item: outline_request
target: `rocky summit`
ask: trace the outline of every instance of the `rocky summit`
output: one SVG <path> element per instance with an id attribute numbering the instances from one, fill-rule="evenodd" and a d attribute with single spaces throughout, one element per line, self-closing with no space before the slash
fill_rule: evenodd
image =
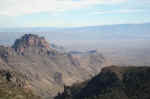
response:
<path id="1" fill-rule="evenodd" d="M 63 51 L 63 53 L 53 48 L 51 48 L 51 44 L 50 44 L 46 41 L 44 37 L 40 37 L 37 35 L 30 34 L 26 34 L 20 38 L 16 40 L 12 47 L 0 46 L 0 70 L 9 71 L 15 71 L 16 75 L 13 75 L 13 72 L 9 72 L 12 77 L 14 82 L 19 85 L 21 83 L 21 87 L 24 88 L 29 88 L 35 94 L 44 98 L 49 98 L 54 96 L 59 92 L 63 91 L 64 85 L 72 85 L 72 84 L 77 82 L 81 82 L 90 78 L 94 75 L 98 74 L 103 66 L 107 63 L 103 55 L 96 51 L 81 53 L 83 54 L 74 54 L 66 52 Z M 18 76 L 18 75 L 22 75 L 23 76 Z M 23 85 L 21 82 L 23 81 Z M 15 79 L 16 77 L 17 76 L 17 79 Z"/>
<path id="2" fill-rule="evenodd" d="M 36 35 L 30 34 L 25 34 L 25 35 L 21 37 L 21 38 L 16 40 L 14 46 L 13 44 L 13 49 L 14 47 L 17 51 L 18 48 L 25 47 L 23 48 L 32 47 L 36 47 L 41 48 L 39 47 L 44 48 L 50 48 L 50 46 L 48 42 L 46 41 L 44 37 L 40 37 Z"/>
<path id="3" fill-rule="evenodd" d="M 30 34 L 26 34 L 19 39 L 17 39 L 12 47 L 16 52 L 23 55 L 29 52 L 36 53 L 34 52 L 40 53 L 44 52 L 47 53 L 45 52 L 49 53 L 50 49 L 52 52 L 52 49 L 50 48 L 50 44 L 46 41 L 44 37 L 40 37 L 37 35 Z"/>

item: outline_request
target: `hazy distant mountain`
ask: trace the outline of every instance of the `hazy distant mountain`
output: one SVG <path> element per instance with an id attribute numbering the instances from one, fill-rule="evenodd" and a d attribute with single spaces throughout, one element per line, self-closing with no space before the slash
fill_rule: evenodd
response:
<path id="1" fill-rule="evenodd" d="M 50 47 L 60 52 L 65 52 L 65 48 L 62 46 L 54 44 L 50 44 Z"/>
<path id="2" fill-rule="evenodd" d="M 37 34 L 41 36 L 43 36 L 51 43 L 49 44 L 61 45 L 66 49 L 70 51 L 78 51 L 80 52 L 84 50 L 91 50 L 96 49 L 100 51 L 102 53 L 114 63 L 112 64 L 131 65 L 131 64 L 138 65 L 150 65 L 150 60 L 149 62 L 150 56 L 149 52 L 150 48 L 149 46 L 150 40 L 150 23 L 147 23 L 143 24 L 122 24 L 116 25 L 96 26 L 87 27 L 73 28 L 67 28 L 63 29 L 57 28 L 51 28 L 47 27 L 43 28 L 33 28 L 5 29 L 1 29 L 0 31 L 4 31 L 0 33 L 0 44 L 7 44 L 12 45 L 15 40 L 25 34 L 28 33 L 32 32 L 32 34 Z"/>
<path id="3" fill-rule="evenodd" d="M 76 82 L 78 82 L 83 81 L 100 72 L 101 68 L 105 65 L 106 61 L 102 55 L 98 52 L 91 53 L 87 53 L 84 55 L 78 55 L 78 56 L 68 53 L 64 52 L 64 53 L 57 51 L 53 46 L 53 49 L 47 41 L 46 41 L 44 37 L 39 37 L 38 35 L 30 34 L 25 34 L 25 35 L 15 41 L 15 43 L 10 47 L 0 46 L 0 70 L 13 70 L 23 75 L 22 79 L 21 77 L 21 82 L 23 79 L 24 83 L 23 86 L 30 86 L 30 89 L 37 95 L 39 95 L 43 97 L 47 97 L 56 95 L 56 93 L 63 90 L 64 83 L 66 85 L 70 85 Z M 16 81 L 20 83 L 20 80 Z"/>
<path id="4" fill-rule="evenodd" d="M 115 25 L 97 26 L 86 27 L 74 28 L 52 28 L 46 27 L 28 28 L 6 28 L 8 29 L 1 28 L 0 31 L 0 43 L 4 43 L 7 44 L 11 43 L 12 44 L 14 40 L 21 36 L 22 35 L 26 33 L 32 33 L 37 34 L 41 36 L 45 36 L 49 41 L 53 41 L 57 40 L 58 42 L 63 41 L 66 43 L 76 40 L 80 41 L 89 40 L 94 40 L 99 41 L 97 40 L 114 39 L 149 39 L 150 37 L 150 32 L 149 34 L 150 28 L 149 29 L 150 23 L 146 23 L 144 24 L 125 24 Z"/>

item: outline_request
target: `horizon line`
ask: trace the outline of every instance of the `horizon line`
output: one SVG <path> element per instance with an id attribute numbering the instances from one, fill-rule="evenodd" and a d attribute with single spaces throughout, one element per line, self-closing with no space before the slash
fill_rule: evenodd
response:
<path id="1" fill-rule="evenodd" d="M 31 28 L 45 28 L 58 29 L 68 29 L 81 28 L 91 27 L 95 27 L 100 26 L 101 27 L 106 26 L 110 26 L 123 25 L 139 25 L 146 24 L 150 24 L 150 22 L 142 22 L 140 23 L 120 23 L 116 24 L 118 23 L 114 24 L 106 24 L 100 25 L 102 24 L 98 25 L 92 25 L 78 26 L 69 26 L 71 27 L 67 26 L 62 27 L 60 26 L 56 27 L 52 26 L 35 26 L 25 27 L 27 26 L 21 27 L 0 27 L 0 29 L 18 29 Z"/>

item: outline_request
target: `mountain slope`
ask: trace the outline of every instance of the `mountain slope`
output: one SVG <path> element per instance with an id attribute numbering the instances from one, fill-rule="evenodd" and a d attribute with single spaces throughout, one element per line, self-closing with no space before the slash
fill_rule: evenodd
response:
<path id="1" fill-rule="evenodd" d="M 0 69 L 8 69 L 17 71 L 26 77 L 22 78 L 22 79 L 26 80 L 35 94 L 40 95 L 47 98 L 53 96 L 55 96 L 57 92 L 62 91 L 64 85 L 70 85 L 76 82 L 80 82 L 90 78 L 93 75 L 97 74 L 105 64 L 105 60 L 102 55 L 97 52 L 95 53 L 87 53 L 83 55 L 79 56 L 81 58 L 75 58 L 76 56 L 72 54 L 68 53 L 63 53 L 56 50 L 50 47 L 50 44 L 42 37 L 40 37 L 36 35 L 31 34 L 27 34 L 18 39 L 17 39 L 15 43 L 10 47 L 0 46 L 0 55 L 2 62 L 0 65 Z M 92 64 L 95 63 L 94 65 Z"/>
<path id="2" fill-rule="evenodd" d="M 38 96 L 35 96 L 30 89 L 30 88 L 27 87 L 27 86 L 23 88 L 21 85 L 22 84 L 18 84 L 17 82 L 14 82 L 18 80 L 18 78 L 14 78 L 16 77 L 12 74 L 15 74 L 16 76 L 20 76 L 20 75 L 14 72 L 12 72 L 4 70 L 0 70 L 0 99 L 42 99 Z"/>
<path id="3" fill-rule="evenodd" d="M 102 69 L 102 72 L 88 81 L 83 84 L 78 84 L 78 87 L 73 86 L 71 87 L 65 87 L 64 91 L 62 94 L 58 94 L 58 96 L 54 99 L 149 99 L 150 97 L 150 76 L 149 78 L 150 72 L 150 68 L 148 67 L 119 67 L 111 66 L 113 67 L 109 67 Z M 79 91 L 74 91 L 77 90 Z"/>

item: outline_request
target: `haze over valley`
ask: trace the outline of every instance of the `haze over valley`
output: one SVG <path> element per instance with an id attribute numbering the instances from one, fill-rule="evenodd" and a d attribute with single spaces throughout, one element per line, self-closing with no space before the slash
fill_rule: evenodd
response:
<path id="1" fill-rule="evenodd" d="M 45 27 L 30 28 L 23 28 L 17 29 L 19 28 L 0 29 L 1 33 L 0 34 L 0 43 L 5 45 L 10 45 L 14 43 L 15 39 L 16 39 L 27 33 L 37 34 L 38 35 L 43 36 L 51 43 L 64 47 L 66 51 L 83 51 L 94 50 L 98 50 L 114 64 L 123 65 L 149 65 L 150 63 L 149 59 L 150 57 L 149 51 L 150 49 L 149 45 L 150 41 L 150 32 L 149 34 L 150 28 L 149 29 L 150 24 L 148 23 L 144 23 L 146 24 L 124 24 L 116 25 L 96 26 L 87 27 L 75 28 L 51 28 Z"/>
<path id="2" fill-rule="evenodd" d="M 150 0 L 0 0 L 0 99 L 150 99 Z"/>

